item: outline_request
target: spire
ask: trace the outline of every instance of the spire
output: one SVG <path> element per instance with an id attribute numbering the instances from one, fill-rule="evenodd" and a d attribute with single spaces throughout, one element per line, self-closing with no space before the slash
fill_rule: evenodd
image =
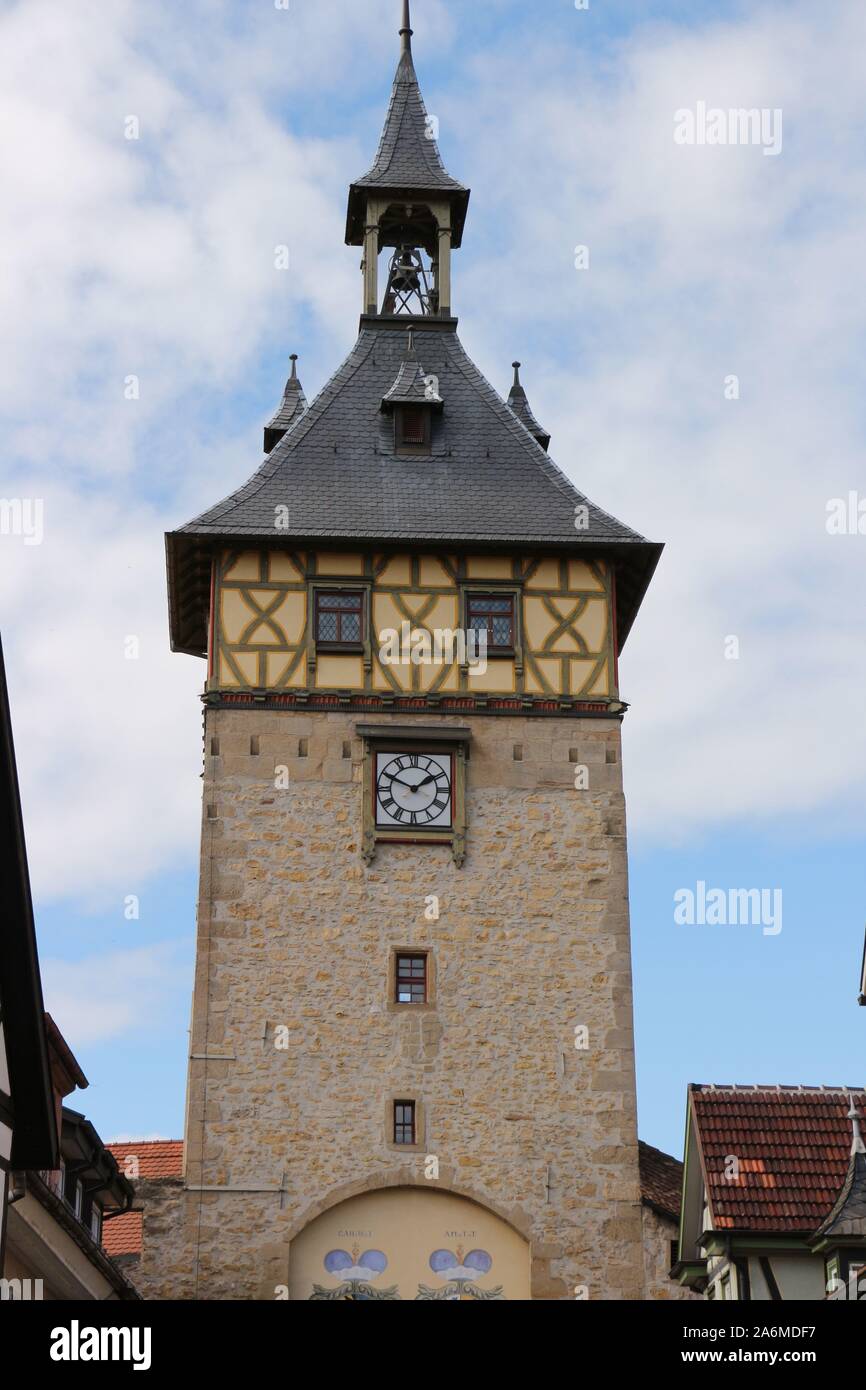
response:
<path id="1" fill-rule="evenodd" d="M 376 157 L 370 170 L 350 186 L 346 239 L 349 245 L 363 245 L 368 199 L 377 197 L 405 204 L 408 197 L 421 203 L 425 197 L 448 201 L 451 205 L 452 247 L 460 247 L 470 192 L 446 171 L 438 147 L 436 121 L 429 118 L 420 89 L 413 59 L 409 0 L 404 0 L 402 25 L 400 29 L 401 49 L 388 110 Z M 385 241 L 390 246 L 399 242 Z"/>
<path id="2" fill-rule="evenodd" d="M 531 410 L 526 392 L 520 381 L 520 369 L 522 364 L 518 361 L 512 363 L 514 370 L 514 380 L 508 398 L 508 404 L 512 411 L 546 452 L 549 448 L 551 436 L 539 423 Z"/>
<path id="3" fill-rule="evenodd" d="M 280 407 L 264 430 L 264 452 L 269 455 L 294 423 L 309 408 L 297 372 L 298 355 L 294 353 L 290 357 L 291 369 Z"/>
<path id="4" fill-rule="evenodd" d="M 847 1117 L 852 1123 L 853 1138 L 852 1141 L 852 1159 L 858 1155 L 866 1155 L 866 1145 L 863 1140 L 860 1116 L 857 1110 L 853 1094 L 850 1094 L 850 1109 Z"/>
<path id="5" fill-rule="evenodd" d="M 411 40 L 413 33 L 411 26 L 410 9 L 410 5 L 409 0 L 404 0 L 403 7 L 403 21 L 400 31 L 402 53 L 411 55 Z"/>

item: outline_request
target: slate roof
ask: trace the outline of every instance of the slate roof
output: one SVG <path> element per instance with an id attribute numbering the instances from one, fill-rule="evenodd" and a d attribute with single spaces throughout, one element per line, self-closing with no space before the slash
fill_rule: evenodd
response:
<path id="1" fill-rule="evenodd" d="M 829 1216 L 819 1229 L 818 1235 L 825 1236 L 858 1238 L 866 1243 L 866 1153 L 852 1155 L 847 1176 L 841 1192 Z"/>
<path id="2" fill-rule="evenodd" d="M 793 1087 L 763 1088 L 691 1086 L 690 1099 L 706 1189 L 715 1229 L 813 1234 L 834 1208 L 850 1166 L 851 1126 L 848 1115 L 850 1093 L 844 1090 Z M 738 1158 L 741 1172 L 736 1182 L 724 1175 L 729 1155 Z M 854 1091 L 853 1095 L 862 1113 L 866 1092 Z"/>
<path id="3" fill-rule="evenodd" d="M 203 654 L 209 591 L 209 543 L 256 539 L 294 544 L 359 542 L 496 547 L 548 547 L 572 553 L 606 553 L 618 565 L 617 618 L 622 646 L 662 550 L 592 503 L 574 487 L 469 358 L 458 338 L 455 319 L 413 319 L 416 354 L 427 372 L 438 377 L 445 409 L 435 417 L 430 456 L 395 456 L 391 421 L 381 410 L 383 399 L 395 382 L 407 352 L 407 320 L 365 317 L 353 351 L 306 412 L 298 417 L 249 482 L 167 538 L 174 649 Z M 289 508 L 289 527 L 276 532 L 275 518 Z M 587 507 L 588 526 L 576 529 L 578 507 Z"/>
<path id="4" fill-rule="evenodd" d="M 641 1141 L 639 1145 L 639 1165 L 641 1196 L 643 1203 L 675 1222 L 679 1223 L 684 1165 L 679 1160 Z"/>
<path id="5" fill-rule="evenodd" d="M 359 244 L 363 237 L 363 208 L 370 193 L 396 194 L 402 192 L 446 196 L 453 204 L 453 246 L 460 246 L 470 192 L 447 172 L 428 121 L 428 115 L 418 81 L 409 41 L 406 37 L 395 75 L 390 103 L 376 157 L 370 170 L 350 185 L 346 240 L 351 244 Z"/>
<path id="6" fill-rule="evenodd" d="M 526 391 L 521 383 L 519 374 L 521 363 L 516 361 L 513 365 L 515 374 L 514 381 L 506 403 L 542 447 L 547 450 L 551 441 L 551 436 L 538 422 L 530 406 Z"/>

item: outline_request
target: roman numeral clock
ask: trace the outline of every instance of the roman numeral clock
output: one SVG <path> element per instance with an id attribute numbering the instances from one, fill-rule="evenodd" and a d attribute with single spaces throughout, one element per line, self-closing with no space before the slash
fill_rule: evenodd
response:
<path id="1" fill-rule="evenodd" d="M 364 776 L 364 859 L 372 863 L 378 843 L 387 842 L 449 844 L 456 864 L 462 867 L 466 850 L 465 786 L 470 737 L 469 729 L 453 726 L 431 728 L 361 725 L 358 730 L 365 743 Z"/>
<path id="2" fill-rule="evenodd" d="M 378 828 L 411 827 L 451 827 L 453 816 L 453 755 L 397 754 L 378 752 L 376 756 L 376 824 Z"/>

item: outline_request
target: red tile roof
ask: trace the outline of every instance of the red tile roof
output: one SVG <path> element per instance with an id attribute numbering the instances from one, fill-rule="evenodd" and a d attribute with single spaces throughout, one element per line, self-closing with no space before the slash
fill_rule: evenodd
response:
<path id="1" fill-rule="evenodd" d="M 683 1176 L 683 1164 L 668 1154 L 640 1141 L 639 1146 L 639 1159 L 641 1198 L 644 1203 L 669 1216 L 679 1222 Z"/>
<path id="2" fill-rule="evenodd" d="M 120 1168 L 132 1181 L 162 1179 L 181 1176 L 183 1165 L 183 1141 L 158 1140 L 134 1142 L 114 1143 L 106 1145 L 116 1159 Z M 142 1249 L 142 1211 L 132 1211 L 104 1220 L 102 1245 L 108 1255 L 113 1257 L 140 1254 Z"/>
<path id="3" fill-rule="evenodd" d="M 795 1087 L 765 1088 L 691 1086 L 690 1093 L 705 1182 L 715 1228 L 784 1233 L 814 1232 L 832 1210 L 847 1174 L 852 1144 L 852 1126 L 848 1118 L 849 1094 L 846 1090 Z M 866 1114 L 866 1091 L 852 1092 L 861 1114 Z M 736 1178 L 725 1176 L 732 1157 L 738 1161 L 740 1174 Z"/>
<path id="4" fill-rule="evenodd" d="M 103 1220 L 102 1246 L 106 1253 L 112 1257 L 136 1254 L 140 1254 L 142 1249 L 142 1213 L 138 1211 L 131 1211 Z"/>
<path id="5" fill-rule="evenodd" d="M 133 1142 L 111 1143 L 106 1146 L 114 1155 L 121 1170 L 133 1181 L 181 1176 L 183 1163 L 183 1140 L 158 1140 Z"/>

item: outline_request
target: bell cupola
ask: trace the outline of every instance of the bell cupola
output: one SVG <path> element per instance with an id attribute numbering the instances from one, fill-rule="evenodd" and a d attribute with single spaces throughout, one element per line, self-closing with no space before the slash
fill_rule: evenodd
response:
<path id="1" fill-rule="evenodd" d="M 350 186 L 346 235 L 347 245 L 363 246 L 364 314 L 389 317 L 400 315 L 447 318 L 451 316 L 451 250 L 461 245 L 470 191 L 447 173 L 438 150 L 436 122 L 426 112 L 413 61 L 409 0 L 404 0 L 400 55 L 391 100 L 376 159 L 370 171 Z M 379 258 L 384 250 L 390 251 L 387 274 L 380 297 Z"/>

